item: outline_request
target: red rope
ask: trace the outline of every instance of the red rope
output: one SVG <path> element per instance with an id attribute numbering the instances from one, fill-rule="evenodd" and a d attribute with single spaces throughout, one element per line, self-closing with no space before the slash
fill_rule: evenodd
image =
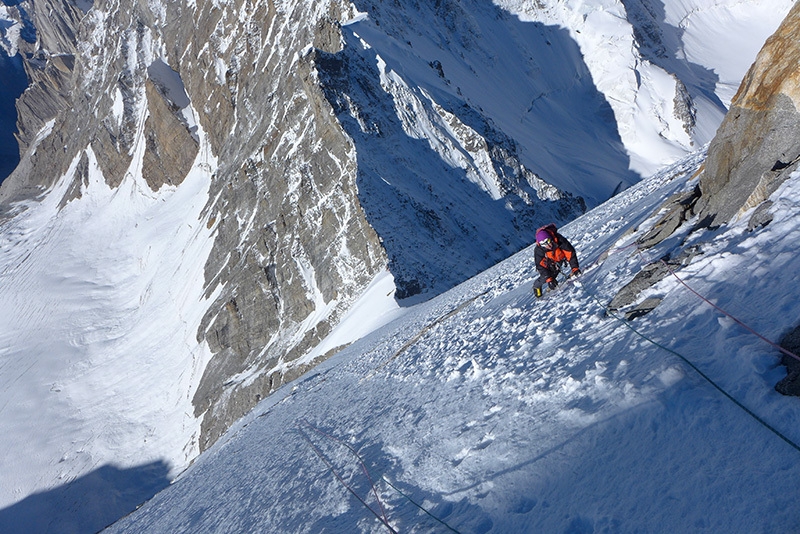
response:
<path id="1" fill-rule="evenodd" d="M 800 357 L 792 352 L 782 347 L 759 333 L 752 328 L 720 307 L 709 300 L 689 286 L 686 282 L 681 279 L 664 259 L 659 260 L 664 264 L 672 275 L 686 288 L 702 300 L 710 305 L 717 310 L 722 313 L 753 334 L 767 343 L 774 347 L 782 353 L 800 361 Z"/>
<path id="2" fill-rule="evenodd" d="M 341 479 L 326 459 L 323 459 L 340 482 L 352 493 L 380 519 L 391 532 L 397 533 L 390 525 L 376 487 L 371 477 L 367 468 L 358 452 L 349 444 L 323 431 L 305 420 L 302 423 L 319 434 L 327 438 L 348 448 L 358 460 L 363 472 L 370 484 L 374 495 L 380 509 L 381 514 L 379 515 L 362 499 Z M 318 449 L 308 440 L 318 453 Z"/>
<path id="3" fill-rule="evenodd" d="M 674 277 L 685 287 L 699 298 L 756 336 L 760 339 L 767 343 L 786 355 L 800 361 L 800 356 L 782 347 L 776 343 L 762 335 L 739 319 L 718 306 L 689 286 L 685 281 L 681 279 L 665 260 L 662 257 L 660 260 Z M 645 263 L 645 258 L 641 248 L 635 242 L 630 245 L 616 249 L 611 253 L 621 251 L 636 244 L 636 250 L 639 254 L 641 261 Z"/>
<path id="4" fill-rule="evenodd" d="M 368 505 L 365 500 L 360 497 L 351 486 L 348 485 L 344 480 L 336 471 L 331 462 L 327 459 L 319 448 L 304 434 L 300 432 L 303 437 L 309 444 L 318 456 L 327 466 L 331 472 L 340 483 L 352 494 L 380 521 L 387 527 L 392 534 L 398 534 L 386 521 L 385 518 L 383 518 Z"/>

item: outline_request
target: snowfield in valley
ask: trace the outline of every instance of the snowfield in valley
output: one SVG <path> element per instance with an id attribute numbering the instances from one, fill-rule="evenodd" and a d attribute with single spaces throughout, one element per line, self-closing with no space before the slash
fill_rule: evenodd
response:
<path id="1" fill-rule="evenodd" d="M 118 189 L 108 188 L 89 148 L 87 180 L 79 198 L 59 207 L 78 163 L 77 159 L 54 189 L 40 201 L 19 205 L 20 213 L 3 224 L 0 236 L 2 293 L 0 297 L 0 447 L 0 471 L 4 472 L 0 495 L 0 532 L 90 532 L 117 518 L 120 512 L 164 485 L 198 454 L 199 420 L 194 416 L 191 396 L 212 353 L 195 339 L 203 312 L 203 264 L 214 241 L 200 214 L 207 200 L 213 159 L 206 149 L 199 154 L 194 169 L 179 188 L 167 187 L 156 193 L 139 177 L 129 176 Z M 140 481 L 141 486 L 86 514 L 86 500 L 100 499 L 122 481 Z M 66 488 L 62 503 L 29 506 L 23 498 L 35 499 L 43 489 Z M 85 484 L 85 494 L 78 490 L 77 503 L 73 492 L 91 472 L 105 481 Z M 96 474 L 113 460 L 113 472 Z M 148 465 L 138 474 L 136 466 Z M 59 513 L 68 514 L 66 524 Z"/>

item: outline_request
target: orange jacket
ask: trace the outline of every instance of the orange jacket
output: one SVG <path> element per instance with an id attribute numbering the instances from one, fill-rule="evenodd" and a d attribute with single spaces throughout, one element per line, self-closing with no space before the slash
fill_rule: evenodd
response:
<path id="1" fill-rule="evenodd" d="M 559 272 L 559 265 L 563 263 L 568 263 L 573 271 L 579 267 L 576 251 L 569 241 L 557 232 L 552 234 L 554 241 L 552 249 L 548 250 L 537 244 L 534 253 L 534 258 L 537 270 L 542 278 L 545 278 L 548 282 L 556 277 Z"/>

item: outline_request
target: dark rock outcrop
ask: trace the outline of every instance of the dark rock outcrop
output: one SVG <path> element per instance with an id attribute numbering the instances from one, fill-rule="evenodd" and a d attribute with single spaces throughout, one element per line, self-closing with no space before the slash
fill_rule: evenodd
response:
<path id="1" fill-rule="evenodd" d="M 781 364 L 787 367 L 787 376 L 776 384 L 775 390 L 784 395 L 793 396 L 800 396 L 800 360 L 786 354 L 782 354 Z M 800 325 L 786 335 L 781 341 L 780 346 L 787 351 L 796 355 L 800 355 Z"/>
<path id="2" fill-rule="evenodd" d="M 700 253 L 698 247 L 690 247 L 672 258 L 668 255 L 655 262 L 649 264 L 636 274 L 632 280 L 620 289 L 607 307 L 611 311 L 624 311 L 626 319 L 631 320 L 643 316 L 655 309 L 661 301 L 659 297 L 649 297 L 637 305 L 626 309 L 638 300 L 641 294 L 675 271 L 689 264 L 694 257 Z"/>
<path id="3" fill-rule="evenodd" d="M 640 248 L 649 248 L 661 242 L 672 234 L 689 219 L 695 215 L 694 208 L 701 194 L 699 188 L 695 186 L 692 190 L 676 194 L 668 199 L 661 207 L 665 212 L 648 233 L 638 239 L 637 243 Z"/>
<path id="4" fill-rule="evenodd" d="M 198 144 L 187 127 L 175 114 L 169 103 L 160 93 L 152 82 L 148 81 L 145 85 L 148 104 L 150 113 L 145 122 L 144 131 L 146 141 L 142 173 L 152 190 L 158 190 L 163 184 L 180 185 L 190 170 L 198 152 Z"/>

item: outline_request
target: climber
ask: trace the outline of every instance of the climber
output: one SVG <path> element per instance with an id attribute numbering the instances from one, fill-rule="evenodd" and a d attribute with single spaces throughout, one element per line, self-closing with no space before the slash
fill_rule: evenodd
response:
<path id="1" fill-rule="evenodd" d="M 539 229 L 536 234 L 536 246 L 534 252 L 534 257 L 539 277 L 534 283 L 533 290 L 537 298 L 544 295 L 543 287 L 546 283 L 551 291 L 558 286 L 557 276 L 567 264 L 571 271 L 568 276 L 575 276 L 581 273 L 575 249 L 565 237 L 558 233 L 555 224 L 550 224 Z"/>

